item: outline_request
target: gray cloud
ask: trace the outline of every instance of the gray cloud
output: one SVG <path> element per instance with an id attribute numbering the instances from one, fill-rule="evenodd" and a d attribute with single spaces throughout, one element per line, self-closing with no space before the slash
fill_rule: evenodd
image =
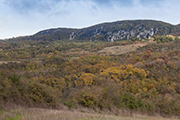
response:
<path id="1" fill-rule="evenodd" d="M 122 7 L 126 6 L 127 7 L 131 6 L 132 4 L 133 6 L 133 0 L 91 0 L 101 6 L 108 7 L 112 8 L 114 4 L 116 4 Z"/>
<path id="2" fill-rule="evenodd" d="M 153 4 L 156 4 L 164 1 L 166 0 L 140 0 L 141 3 L 146 4 L 151 4 L 149 3 Z"/>
<path id="3" fill-rule="evenodd" d="M 137 4 L 133 4 L 136 3 L 148 6 L 150 4 L 158 5 L 156 4 L 159 2 L 165 1 L 163 0 L 1 0 L 14 11 L 20 14 L 29 15 L 29 14 L 33 14 L 34 12 L 45 13 L 49 12 L 49 10 L 52 14 L 52 11 L 56 11 L 57 14 L 56 8 L 57 10 L 57 4 L 59 8 L 64 8 L 64 5 L 60 3 L 66 3 L 66 7 L 69 3 L 70 4 L 73 2 L 77 2 L 75 3 L 82 2 L 89 3 L 89 1 L 90 1 L 96 4 L 97 6 L 106 8 L 107 9 L 112 9 L 115 7 L 113 6 L 126 7 L 132 7 Z M 95 10 L 95 6 L 91 8 Z M 58 12 L 61 13 L 62 13 L 62 11 Z M 75 7 L 74 5 L 73 7 Z"/>
<path id="4" fill-rule="evenodd" d="M 36 12 L 41 12 L 43 13 L 51 10 L 52 8 L 53 10 L 53 6 L 62 1 L 60 0 L 6 0 L 5 3 L 7 5 L 13 10 L 21 14 L 28 14 L 35 11 Z"/>
<path id="5" fill-rule="evenodd" d="M 55 8 L 53 7 L 56 6 L 56 5 L 61 3 L 62 2 L 66 2 L 68 4 L 71 2 L 86 2 L 91 1 L 95 3 L 99 6 L 108 7 L 110 8 L 113 7 L 114 2 L 115 3 L 121 6 L 128 6 L 132 5 L 133 1 L 134 0 L 3 0 L 6 5 L 7 5 L 13 10 L 21 14 L 25 14 L 30 13 L 34 11 L 39 12 L 46 12 L 51 10 Z"/>

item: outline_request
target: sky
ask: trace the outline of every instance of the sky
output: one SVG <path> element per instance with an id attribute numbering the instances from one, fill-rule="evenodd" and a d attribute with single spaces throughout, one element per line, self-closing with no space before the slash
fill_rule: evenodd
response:
<path id="1" fill-rule="evenodd" d="M 170 23 L 171 24 L 176 25 L 180 23 L 180 14 L 179 16 L 180 8 L 180 0 L 0 0 L 0 39 L 2 39 L 21 36 L 30 35 L 37 33 L 38 31 L 46 29 L 63 27 L 70 28 L 81 28 L 90 26 L 101 23 L 107 22 L 111 22 L 125 20 L 147 19 L 158 20 Z"/>

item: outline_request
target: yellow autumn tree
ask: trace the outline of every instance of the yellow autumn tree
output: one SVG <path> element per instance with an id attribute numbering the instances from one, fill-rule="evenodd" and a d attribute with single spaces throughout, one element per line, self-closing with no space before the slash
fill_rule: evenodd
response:
<path id="1" fill-rule="evenodd" d="M 75 85 L 78 86 L 91 86 L 94 82 L 96 76 L 90 73 L 81 73 L 77 76 L 79 76 L 75 82 Z"/>

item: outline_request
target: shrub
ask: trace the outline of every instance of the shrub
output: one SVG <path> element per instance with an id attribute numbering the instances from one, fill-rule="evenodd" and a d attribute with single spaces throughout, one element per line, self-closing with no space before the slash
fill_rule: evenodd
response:
<path id="1" fill-rule="evenodd" d="M 13 75 L 10 75 L 8 79 L 9 79 L 14 83 L 18 85 L 20 82 L 20 75 L 15 74 L 11 74 Z"/>
<path id="2" fill-rule="evenodd" d="M 141 58 L 137 56 L 135 59 L 137 62 L 141 61 Z"/>

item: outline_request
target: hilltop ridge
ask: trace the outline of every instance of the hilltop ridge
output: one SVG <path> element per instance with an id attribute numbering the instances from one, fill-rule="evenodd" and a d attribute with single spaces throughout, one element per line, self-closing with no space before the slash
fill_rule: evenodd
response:
<path id="1" fill-rule="evenodd" d="M 149 39 L 155 35 L 167 35 L 171 34 L 176 36 L 180 35 L 180 24 L 176 25 L 173 25 L 165 22 L 152 20 L 123 20 L 125 21 L 120 21 L 103 23 L 88 27 L 79 29 L 71 28 L 56 28 L 39 31 L 39 32 L 33 35 L 24 37 L 20 39 L 32 40 L 36 40 L 38 41 L 42 40 L 49 41 L 65 39 L 74 40 L 78 40 L 97 41 L 110 41 L 112 42 L 118 40 L 124 40 L 132 38 L 147 39 Z"/>

